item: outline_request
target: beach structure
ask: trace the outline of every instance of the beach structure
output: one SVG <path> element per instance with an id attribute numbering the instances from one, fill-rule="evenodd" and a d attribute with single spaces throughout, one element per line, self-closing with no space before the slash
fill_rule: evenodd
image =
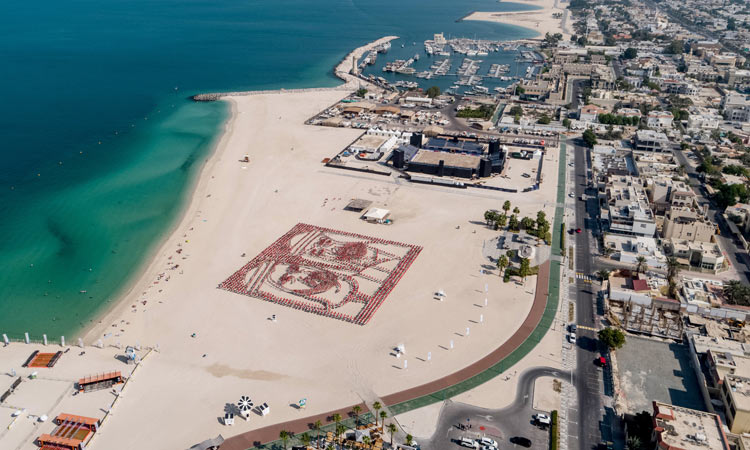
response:
<path id="1" fill-rule="evenodd" d="M 49 434 L 43 434 L 37 438 L 37 443 L 41 446 L 41 450 L 83 450 L 91 439 L 99 427 L 100 423 L 99 419 L 62 413 L 55 418 L 56 428 Z"/>
<path id="2" fill-rule="evenodd" d="M 54 353 L 41 353 L 38 351 L 34 351 L 22 366 L 23 367 L 39 367 L 52 368 L 57 362 L 64 352 L 60 351 Z"/>
<path id="3" fill-rule="evenodd" d="M 127 346 L 126 349 L 125 353 L 125 357 L 127 362 L 127 364 L 134 364 L 138 362 L 140 358 L 138 357 L 136 353 L 136 349 L 132 346 Z"/>
<path id="4" fill-rule="evenodd" d="M 253 408 L 254 404 L 248 396 L 241 396 L 237 404 L 237 406 L 242 416 L 247 420 Z"/>
<path id="5" fill-rule="evenodd" d="M 228 426 L 232 426 L 234 423 L 234 413 L 228 412 L 224 414 L 224 424 Z"/>
<path id="6" fill-rule="evenodd" d="M 90 376 L 79 379 L 78 384 L 78 392 L 92 392 L 98 390 L 109 388 L 117 384 L 124 383 L 124 378 L 120 371 L 104 373 Z"/>
<path id="7" fill-rule="evenodd" d="M 386 209 L 378 208 L 370 208 L 362 217 L 362 219 L 368 222 L 373 223 L 388 223 L 391 221 L 387 218 L 390 216 L 390 211 Z"/>

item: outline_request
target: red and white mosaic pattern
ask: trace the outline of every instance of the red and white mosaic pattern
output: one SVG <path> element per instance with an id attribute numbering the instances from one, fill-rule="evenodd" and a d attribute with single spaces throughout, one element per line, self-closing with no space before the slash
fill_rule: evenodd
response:
<path id="1" fill-rule="evenodd" d="M 218 286 L 222 289 L 262 299 L 294 308 L 362 325 L 366 324 L 407 270 L 421 250 L 419 246 L 412 245 L 304 224 L 297 225 Z"/>

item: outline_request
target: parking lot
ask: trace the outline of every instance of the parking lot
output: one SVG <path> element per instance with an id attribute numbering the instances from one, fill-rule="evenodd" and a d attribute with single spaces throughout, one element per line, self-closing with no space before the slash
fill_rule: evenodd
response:
<path id="1" fill-rule="evenodd" d="M 679 406 L 700 410 L 705 409 L 696 377 L 690 363 L 689 350 L 686 345 L 628 336 L 626 343 L 616 354 L 619 373 L 617 375 L 620 383 L 621 395 L 625 396 L 629 412 L 652 411 L 652 401 L 657 400 Z"/>

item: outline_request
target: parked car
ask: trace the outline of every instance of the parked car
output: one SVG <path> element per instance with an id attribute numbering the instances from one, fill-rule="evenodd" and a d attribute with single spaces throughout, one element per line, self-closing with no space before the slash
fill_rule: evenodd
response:
<path id="1" fill-rule="evenodd" d="M 595 364 L 600 367 L 606 367 L 607 363 L 606 357 L 602 356 L 601 356 L 595 360 Z"/>
<path id="2" fill-rule="evenodd" d="M 541 413 L 539 413 L 532 416 L 532 417 L 535 423 L 539 425 L 548 426 L 551 424 L 551 419 L 549 415 Z"/>
<path id="3" fill-rule="evenodd" d="M 517 436 L 509 439 L 510 442 L 517 445 L 527 448 L 531 448 L 532 444 L 531 440 L 527 438 L 519 436 Z"/>
<path id="4" fill-rule="evenodd" d="M 490 446 L 497 447 L 497 442 L 494 440 L 488 437 L 482 437 L 479 439 L 477 439 L 477 442 L 485 446 Z"/>
<path id="5" fill-rule="evenodd" d="M 479 444 L 475 441 L 472 439 L 464 437 L 462 437 L 458 442 L 461 446 L 474 449 L 479 449 Z"/>
<path id="6" fill-rule="evenodd" d="M 577 329 L 577 324 L 574 323 L 569 325 L 569 331 L 573 333 L 576 333 Z"/>
<path id="7" fill-rule="evenodd" d="M 572 344 L 576 344 L 576 334 L 575 332 L 571 332 L 568 337 L 570 343 Z"/>
<path id="8" fill-rule="evenodd" d="M 577 233 L 581 233 L 582 231 L 582 229 L 580 228 L 576 228 L 575 232 Z"/>

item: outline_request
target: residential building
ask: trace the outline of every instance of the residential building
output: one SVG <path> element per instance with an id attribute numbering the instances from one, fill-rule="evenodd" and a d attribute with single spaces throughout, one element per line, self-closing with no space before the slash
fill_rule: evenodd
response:
<path id="1" fill-rule="evenodd" d="M 676 406 L 660 402 L 653 401 L 653 410 L 654 439 L 656 443 L 656 448 L 666 450 L 730 450 L 730 446 L 723 429 L 722 423 L 718 415 Z"/>
<path id="2" fill-rule="evenodd" d="M 585 122 L 596 123 L 598 122 L 598 116 L 601 114 L 605 114 L 609 111 L 598 106 L 593 104 L 588 104 L 590 105 L 585 105 L 580 108 L 579 119 L 580 120 Z"/>
<path id="3" fill-rule="evenodd" d="M 638 130 L 635 135 L 633 141 L 634 149 L 639 151 L 660 152 L 669 152 L 671 147 L 669 139 L 664 133 L 652 130 Z"/>
<path id="4" fill-rule="evenodd" d="M 746 122 L 750 121 L 750 102 L 747 97 L 747 96 L 735 93 L 728 93 L 722 100 L 722 112 L 725 118 L 732 121 Z"/>
<path id="5" fill-rule="evenodd" d="M 726 423 L 731 433 L 739 434 L 750 432 L 750 378 L 734 374 L 726 374 L 721 389 L 721 398 L 725 407 Z"/>
<path id="6" fill-rule="evenodd" d="M 657 242 L 654 238 L 638 236 L 627 236 L 608 233 L 604 235 L 604 246 L 612 250 L 610 257 L 621 262 L 636 266 L 639 257 L 644 257 L 649 268 L 660 269 L 665 269 L 667 266 L 666 261 L 667 259 Z"/>
<path id="7" fill-rule="evenodd" d="M 646 178 L 646 188 L 654 213 L 658 215 L 664 215 L 668 210 L 674 206 L 680 207 L 692 205 L 695 197 L 694 193 L 686 183 L 680 180 L 675 180 L 667 175 L 656 174 L 653 176 Z"/>
<path id="8" fill-rule="evenodd" d="M 689 111 L 688 126 L 688 130 L 712 130 L 719 127 L 723 119 L 714 109 L 694 107 L 691 107 Z"/>
<path id="9" fill-rule="evenodd" d="M 662 236 L 666 239 L 685 240 L 693 242 L 712 242 L 716 227 L 704 214 L 689 206 L 683 206 L 673 205 L 666 213 L 662 229 Z M 692 198 L 688 193 L 683 197 L 687 200 Z"/>
<path id="10" fill-rule="evenodd" d="M 667 111 L 651 111 L 647 117 L 647 126 L 651 128 L 664 129 L 671 128 L 673 123 L 674 117 L 672 113 Z"/>
<path id="11" fill-rule="evenodd" d="M 741 376 L 750 375 L 750 358 L 744 356 L 734 355 L 730 352 L 726 352 L 712 349 L 706 353 L 706 362 L 713 386 L 720 386 L 723 382 L 726 375 L 739 375 Z"/>
<path id="12" fill-rule="evenodd" d="M 718 244 L 710 242 L 704 242 L 670 239 L 664 245 L 668 254 L 674 256 L 681 265 L 699 268 L 716 273 L 723 268 L 725 258 Z"/>
<path id="13" fill-rule="evenodd" d="M 653 213 L 650 208 L 645 190 L 642 185 L 640 179 L 630 176 L 609 176 L 605 186 L 604 201 L 601 212 L 601 219 L 606 229 L 611 232 L 620 234 L 653 237 L 656 231 L 656 225 Z"/>

